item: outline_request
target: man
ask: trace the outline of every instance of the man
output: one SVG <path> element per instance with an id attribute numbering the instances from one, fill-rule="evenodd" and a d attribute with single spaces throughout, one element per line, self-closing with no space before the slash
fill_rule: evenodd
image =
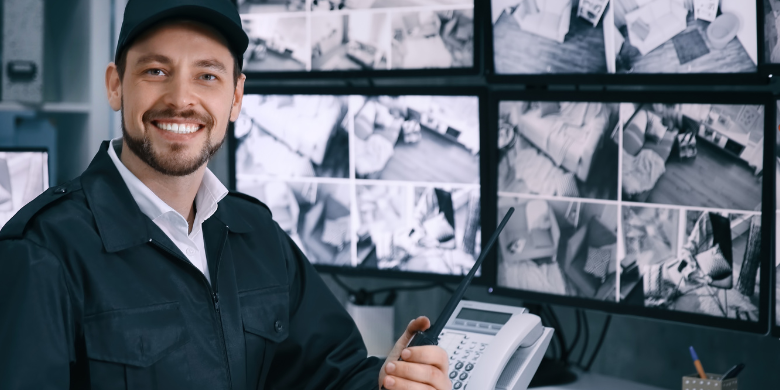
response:
<path id="1" fill-rule="evenodd" d="M 446 352 L 437 347 L 404 348 L 413 332 L 431 326 L 426 317 L 413 320 L 384 363 L 368 357 L 356 327 L 294 243 L 282 232 L 263 203 L 242 194 L 229 193 L 205 165 L 224 141 L 227 125 L 239 116 L 245 78 L 239 71 L 248 41 L 235 8 L 228 0 L 129 0 L 114 61 L 105 72 L 110 107 L 122 111 L 123 139 L 105 142 L 82 177 L 45 192 L 20 211 L 0 232 L 0 389 L 377 389 L 450 389 Z"/>

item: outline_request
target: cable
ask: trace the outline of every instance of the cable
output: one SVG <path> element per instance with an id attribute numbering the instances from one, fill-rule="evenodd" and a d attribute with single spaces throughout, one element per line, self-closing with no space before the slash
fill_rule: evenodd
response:
<path id="1" fill-rule="evenodd" d="M 585 355 L 589 342 L 589 326 L 587 316 L 585 312 L 581 310 L 578 310 L 583 320 L 584 341 L 581 353 L 577 365 L 582 366 Z"/>
<path id="2" fill-rule="evenodd" d="M 439 286 L 443 289 L 447 291 L 452 294 L 453 293 L 455 292 L 455 289 L 453 289 L 448 286 L 444 283 L 440 283 Z"/>
<path id="3" fill-rule="evenodd" d="M 613 316 L 608 315 L 605 321 L 601 334 L 593 352 L 587 364 L 584 368 L 584 371 L 589 371 L 598 353 L 602 346 L 607 332 L 610 326 L 611 321 Z"/>
<path id="4" fill-rule="evenodd" d="M 550 320 L 553 327 L 559 331 L 554 332 L 560 346 L 561 355 L 561 359 L 564 363 L 568 363 L 568 355 L 566 347 L 567 345 L 564 334 L 562 326 L 557 316 L 550 305 L 543 306 L 543 310 L 548 313 L 548 317 Z"/>
<path id="5" fill-rule="evenodd" d="M 443 283 L 439 282 L 413 286 L 395 286 L 375 289 L 373 290 L 368 290 L 362 289 L 357 291 L 351 288 L 345 283 L 335 274 L 331 274 L 331 276 L 336 283 L 350 295 L 355 296 L 361 296 L 369 300 L 371 299 L 377 294 L 388 292 L 389 293 L 395 293 L 401 291 L 412 291 L 425 290 L 440 287 L 451 293 L 455 291 Z"/>
<path id="6" fill-rule="evenodd" d="M 576 331 L 575 336 L 572 342 L 567 351 L 567 355 L 571 355 L 576 347 L 579 341 L 581 334 L 582 321 L 579 314 L 579 310 L 578 308 L 575 312 L 576 322 Z"/>
<path id="7" fill-rule="evenodd" d="M 353 290 L 342 281 L 337 275 L 333 274 L 331 276 L 336 283 L 337 284 L 350 295 L 355 295 L 358 293 L 357 292 Z"/>
<path id="8" fill-rule="evenodd" d="M 542 321 L 542 326 L 548 325 L 553 328 L 556 328 L 554 324 L 546 310 L 544 310 L 544 306 L 539 305 L 538 307 L 538 314 Z M 563 350 L 566 346 L 562 346 L 560 337 L 557 336 L 553 338 L 553 343 L 555 347 L 553 350 L 554 354 L 554 360 L 559 360 L 563 355 Z M 554 333 L 561 333 L 559 330 Z"/>

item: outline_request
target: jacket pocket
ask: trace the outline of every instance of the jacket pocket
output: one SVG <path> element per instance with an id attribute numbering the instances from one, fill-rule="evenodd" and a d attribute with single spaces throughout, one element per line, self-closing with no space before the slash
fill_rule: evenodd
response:
<path id="1" fill-rule="evenodd" d="M 277 344 L 283 342 L 289 336 L 289 294 L 287 286 L 275 286 L 273 287 L 247 291 L 239 293 L 239 298 L 244 331 L 247 362 L 247 382 L 251 388 L 262 388 Z"/>
<path id="2" fill-rule="evenodd" d="M 118 310 L 97 314 L 85 318 L 84 329 L 87 356 L 89 360 L 92 388 L 103 389 L 190 389 L 190 375 L 186 352 L 187 333 L 177 301 L 138 308 Z"/>

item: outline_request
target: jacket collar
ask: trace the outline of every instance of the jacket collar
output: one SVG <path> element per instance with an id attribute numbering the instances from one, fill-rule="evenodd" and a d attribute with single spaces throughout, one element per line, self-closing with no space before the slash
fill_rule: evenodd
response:
<path id="1" fill-rule="evenodd" d="M 111 141 L 104 141 L 95 157 L 81 177 L 82 187 L 93 215 L 106 252 L 116 252 L 148 242 L 150 238 L 150 233 L 148 224 L 149 218 L 142 213 L 108 154 Z"/>
<path id="2" fill-rule="evenodd" d="M 89 206 L 92 212 L 105 249 L 109 253 L 116 252 L 149 242 L 151 238 L 161 236 L 156 233 L 162 233 L 140 209 L 108 153 L 111 141 L 104 141 L 96 155 L 81 177 L 81 183 Z M 253 226 L 240 215 L 235 215 L 222 207 L 218 207 L 214 216 L 227 225 L 230 231 L 238 233 L 244 233 L 254 230 Z M 224 199 L 219 204 L 224 204 Z"/>

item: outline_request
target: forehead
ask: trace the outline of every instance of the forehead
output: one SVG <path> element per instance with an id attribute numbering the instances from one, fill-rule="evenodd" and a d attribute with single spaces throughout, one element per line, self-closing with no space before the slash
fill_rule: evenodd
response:
<path id="1" fill-rule="evenodd" d="M 129 58 L 132 54 L 141 55 L 150 53 L 163 54 L 169 57 L 184 56 L 232 57 L 227 41 L 217 30 L 203 23 L 187 20 L 168 20 L 156 24 L 140 35 L 134 41 L 127 51 Z"/>

